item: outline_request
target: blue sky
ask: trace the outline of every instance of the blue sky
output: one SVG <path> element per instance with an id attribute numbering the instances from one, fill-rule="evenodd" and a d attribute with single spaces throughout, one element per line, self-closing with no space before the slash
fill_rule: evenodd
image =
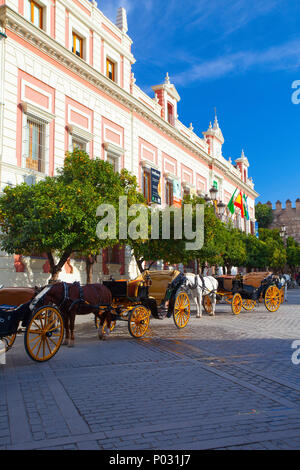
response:
<path id="1" fill-rule="evenodd" d="M 300 4 L 299 0 L 202 0 L 98 0 L 99 8 L 114 22 L 117 9 L 120 5 L 127 8 L 129 35 L 133 40 L 132 50 L 137 62 L 133 68 L 138 85 L 152 97 L 151 85 L 162 84 L 167 71 L 181 97 L 178 107 L 179 118 L 187 127 L 192 122 L 195 130 L 200 136 L 214 118 L 214 107 L 217 108 L 218 119 L 225 139 L 222 155 L 233 160 L 239 157 L 243 148 L 250 164 L 249 175 L 253 177 L 262 202 L 270 200 L 274 203 L 279 199 L 284 202 L 289 198 L 294 202 L 300 195 L 300 105 L 292 104 L 292 83 L 300 78 Z"/>

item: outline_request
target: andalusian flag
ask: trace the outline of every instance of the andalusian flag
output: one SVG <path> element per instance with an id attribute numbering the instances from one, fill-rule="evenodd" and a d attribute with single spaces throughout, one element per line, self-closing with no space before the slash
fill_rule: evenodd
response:
<path id="1" fill-rule="evenodd" d="M 249 213 L 247 200 L 247 196 L 244 194 L 243 193 L 243 198 L 244 210 L 245 216 L 248 221 L 249 219 Z"/>
<path id="2" fill-rule="evenodd" d="M 244 205 L 242 195 L 241 191 L 234 202 L 234 206 L 240 209 L 241 211 L 241 217 L 244 218 Z"/>
<path id="3" fill-rule="evenodd" d="M 233 194 L 227 206 L 229 210 L 232 213 L 230 214 L 234 214 L 235 211 L 234 206 L 234 200 L 237 189 L 237 187 Z"/>

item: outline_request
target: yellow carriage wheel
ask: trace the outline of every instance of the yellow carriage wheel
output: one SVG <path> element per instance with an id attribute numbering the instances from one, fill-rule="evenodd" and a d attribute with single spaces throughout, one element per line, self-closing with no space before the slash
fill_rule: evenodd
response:
<path id="1" fill-rule="evenodd" d="M 38 362 L 43 362 L 48 360 L 56 354 L 60 347 L 63 339 L 64 333 L 63 319 L 59 311 L 54 306 L 44 306 L 34 312 L 26 329 L 24 340 L 25 348 L 28 355 L 34 360 Z"/>
<path id="2" fill-rule="evenodd" d="M 9 349 L 11 349 L 15 341 L 16 337 L 16 333 L 9 336 L 7 336 L 3 339 L 7 340 L 5 342 L 7 341 L 5 351 L 6 349 L 6 353 Z"/>
<path id="3" fill-rule="evenodd" d="M 265 293 L 265 297 L 264 298 L 265 305 L 268 311 L 273 312 L 277 311 L 281 304 L 281 295 L 280 291 L 277 286 L 272 285 L 268 287 Z"/>
<path id="4" fill-rule="evenodd" d="M 177 295 L 174 305 L 173 319 L 176 326 L 181 329 L 182 328 L 186 327 L 190 318 L 190 302 L 187 293 L 183 292 L 182 292 Z"/>
<path id="5" fill-rule="evenodd" d="M 232 313 L 235 315 L 239 315 L 242 309 L 243 301 L 243 300 L 240 294 L 239 293 L 235 293 L 232 299 L 231 305 Z"/>
<path id="6" fill-rule="evenodd" d="M 212 304 L 211 299 L 209 295 L 205 295 L 203 299 L 203 306 L 206 313 L 210 315 L 212 314 Z"/>
<path id="7" fill-rule="evenodd" d="M 128 325 L 129 333 L 135 338 L 141 338 L 146 332 L 148 328 L 150 321 L 150 313 L 147 308 L 141 305 L 137 305 L 129 314 L 128 321 Z"/>
<path id="8" fill-rule="evenodd" d="M 246 310 L 248 311 L 252 311 L 255 307 L 256 303 L 256 301 L 251 299 L 243 299 L 242 303 L 242 307 Z"/>

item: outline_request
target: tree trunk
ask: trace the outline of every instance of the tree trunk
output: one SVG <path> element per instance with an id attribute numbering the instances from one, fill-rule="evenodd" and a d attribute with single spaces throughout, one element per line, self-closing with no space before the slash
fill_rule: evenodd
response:
<path id="1" fill-rule="evenodd" d="M 92 283 L 93 271 L 93 266 L 96 260 L 96 256 L 92 255 L 85 257 L 86 265 L 86 284 L 90 284 Z"/>
<path id="2" fill-rule="evenodd" d="M 231 270 L 232 266 L 227 264 L 226 266 L 225 264 L 226 268 L 226 273 L 228 276 L 230 272 L 231 274 Z"/>
<path id="3" fill-rule="evenodd" d="M 51 279 L 47 282 L 50 284 L 58 280 L 58 276 L 67 260 L 73 252 L 69 250 L 66 250 L 61 257 L 58 263 L 56 265 L 54 259 L 52 252 L 47 252 L 47 255 L 50 265 Z"/>
<path id="4" fill-rule="evenodd" d="M 144 261 L 144 259 L 140 259 L 136 258 L 135 257 L 137 265 L 140 272 L 142 274 L 144 271 L 145 270 L 142 265 Z"/>

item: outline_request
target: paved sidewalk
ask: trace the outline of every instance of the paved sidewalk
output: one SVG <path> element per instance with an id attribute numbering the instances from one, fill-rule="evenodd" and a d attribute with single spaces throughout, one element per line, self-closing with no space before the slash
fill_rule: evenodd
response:
<path id="1" fill-rule="evenodd" d="M 145 338 L 137 341 L 129 336 L 126 323 L 120 322 L 110 337 L 105 341 L 98 340 L 92 316 L 78 318 L 76 329 L 76 344 L 74 348 L 62 347 L 53 359 L 43 364 L 34 363 L 26 356 L 22 336 L 18 336 L 14 347 L 7 355 L 7 365 L 0 365 L 0 449 L 156 449 L 300 449 L 300 366 L 292 363 L 292 342 L 300 337 L 300 289 L 289 291 L 289 300 L 275 313 L 269 313 L 262 304 L 252 312 L 243 312 L 238 316 L 233 316 L 228 305 L 218 305 L 216 318 L 205 315 L 200 319 L 192 317 L 185 330 L 178 330 L 171 319 L 151 321 L 151 326 Z"/>

